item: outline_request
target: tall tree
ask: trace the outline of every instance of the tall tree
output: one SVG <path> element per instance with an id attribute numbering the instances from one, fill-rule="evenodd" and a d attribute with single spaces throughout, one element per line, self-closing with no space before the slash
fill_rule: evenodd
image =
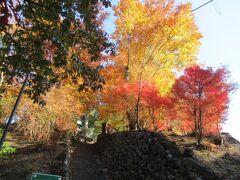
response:
<path id="1" fill-rule="evenodd" d="M 155 131 L 159 130 L 160 123 L 167 126 L 167 120 L 170 119 L 170 113 L 173 107 L 173 103 L 172 98 L 168 97 L 163 97 L 159 95 L 158 90 L 154 84 L 149 83 L 145 83 L 140 88 L 138 83 L 128 83 L 124 82 L 109 90 L 107 94 L 103 96 L 103 105 L 106 109 L 103 109 L 109 113 L 121 114 L 127 120 L 127 124 L 130 130 L 136 129 L 136 125 L 141 128 L 144 127 Z"/>
<path id="2" fill-rule="evenodd" d="M 0 70 L 4 72 L 9 83 L 15 78 L 21 81 L 24 77 L 23 85 L 11 114 L 8 122 L 1 139 L 0 148 L 1 148 L 9 126 L 16 110 L 22 94 L 26 85 L 27 87 L 26 92 L 30 98 L 42 105 L 44 104 L 42 97 L 50 88 L 59 83 L 64 79 L 70 79 L 75 83 L 79 85 L 79 90 L 90 88 L 94 90 L 101 88 L 105 80 L 99 74 L 100 65 L 86 63 L 76 51 L 77 49 L 87 53 L 90 57 L 91 61 L 97 61 L 102 53 L 111 50 L 112 45 L 108 41 L 106 34 L 99 25 L 99 18 L 101 19 L 99 12 L 100 3 L 98 1 L 84 0 L 74 0 L 58 1 L 52 0 L 46 1 L 24 0 L 0 0 L 0 33 L 1 38 L 0 49 Z M 106 7 L 110 6 L 110 1 L 106 0 L 99 0 Z"/>
<path id="3" fill-rule="evenodd" d="M 120 0 L 115 9 L 115 15 L 117 16 L 116 25 L 116 29 L 114 36 L 119 45 L 119 55 L 126 67 L 125 76 L 132 81 L 136 81 L 140 83 L 144 81 L 155 81 L 161 95 L 166 94 L 171 88 L 175 79 L 174 72 L 187 66 L 195 62 L 197 52 L 200 44 L 199 40 L 201 36 L 195 23 L 190 4 L 184 4 L 176 6 L 174 0 L 146 0 L 142 1 L 138 0 Z"/>
<path id="4" fill-rule="evenodd" d="M 0 20 L 1 43 L 5 46 L 0 46 L 1 54 L 0 60 L 1 66 L 1 71 L 3 71 L 10 82 L 15 77 L 24 78 L 26 74 L 30 73 L 27 92 L 34 101 L 41 103 L 40 99 L 50 87 L 60 82 L 62 79 L 69 78 L 74 82 L 79 84 L 79 89 L 89 88 L 96 89 L 100 87 L 104 81 L 98 73 L 99 66 L 91 66 L 84 61 L 76 52 L 76 48 L 89 54 L 91 61 L 96 61 L 102 52 L 109 50 L 111 45 L 108 41 L 106 34 L 99 25 L 100 11 L 100 5 L 97 1 L 83 0 L 79 0 L 56 1 L 52 0 L 46 1 L 24 0 L 20 1 L 14 0 L 2 0 L 0 3 L 0 11 L 1 15 Z M 110 1 L 106 0 L 100 0 L 106 8 L 110 5 Z"/>
<path id="5" fill-rule="evenodd" d="M 197 143 L 200 144 L 202 139 L 203 135 L 212 132 L 220 134 L 220 123 L 224 123 L 226 112 L 227 114 L 229 99 L 229 93 L 235 89 L 235 85 L 229 82 L 229 72 L 224 67 L 219 69 L 215 70 L 209 67 L 205 69 L 198 66 L 193 66 L 185 69 L 184 73 L 176 82 L 173 89 L 174 93 L 182 107 L 181 111 L 184 111 L 188 117 L 187 119 L 191 119 L 194 124 L 194 128 L 193 131 L 195 132 L 197 139 Z"/>
<path id="6" fill-rule="evenodd" d="M 142 1 L 138 0 L 120 0 L 118 4 L 115 8 L 116 22 L 116 30 L 113 36 L 118 43 L 118 52 L 116 59 L 125 66 L 125 79 L 129 80 L 132 83 L 138 83 L 139 91 L 139 95 L 140 95 L 145 82 L 157 84 L 156 86 L 161 96 L 165 95 L 170 91 L 175 80 L 175 72 L 182 69 L 188 65 L 195 63 L 196 57 L 200 43 L 199 40 L 201 36 L 195 23 L 191 10 L 191 4 L 186 4 L 176 5 L 174 0 L 146 0 Z M 138 112 L 126 112 L 129 114 L 135 114 L 138 123 Z M 136 99 L 136 107 L 139 107 L 140 100 Z"/>

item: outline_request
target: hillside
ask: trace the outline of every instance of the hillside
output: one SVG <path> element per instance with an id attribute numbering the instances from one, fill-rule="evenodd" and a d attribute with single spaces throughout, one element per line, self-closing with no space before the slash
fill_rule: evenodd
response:
<path id="1" fill-rule="evenodd" d="M 107 135 L 100 137 L 98 142 L 99 144 L 102 157 L 109 179 L 140 179 L 144 180 L 157 179 L 216 179 L 219 178 L 211 171 L 207 168 L 199 164 L 195 159 L 187 157 L 183 155 L 178 147 L 174 143 L 169 141 L 163 134 L 157 134 L 152 132 L 144 131 L 134 131 L 132 132 L 118 133 L 110 135 Z"/>
<path id="2" fill-rule="evenodd" d="M 225 142 L 224 146 L 215 145 L 213 139 L 207 138 L 203 140 L 204 147 L 200 148 L 196 148 L 194 138 L 187 136 L 177 136 L 170 133 L 159 134 L 146 131 L 134 131 L 100 135 L 96 144 L 86 144 L 72 139 L 69 150 L 64 144 L 67 143 L 64 137 L 55 139 L 59 142 L 44 149 L 37 149 L 32 143 L 28 142 L 16 131 L 12 130 L 7 140 L 12 146 L 17 148 L 16 152 L 7 158 L 1 160 L 0 165 L 1 169 L 0 178 L 2 180 L 26 179 L 34 172 L 42 172 L 62 175 L 65 179 L 70 178 L 78 180 L 97 180 L 140 179 L 148 180 L 153 179 L 174 179 L 178 180 L 183 179 L 204 179 L 208 180 L 211 179 L 236 180 L 240 178 L 239 168 L 240 168 L 240 144 L 228 134 L 224 134 Z M 66 163 L 70 161 L 70 166 L 66 168 Z"/>
<path id="3" fill-rule="evenodd" d="M 191 137 L 185 137 L 177 136 L 166 134 L 167 138 L 171 141 L 175 142 L 181 151 L 184 152 L 185 149 L 189 149 L 192 150 L 193 154 L 193 158 L 201 164 L 201 165 L 206 167 L 216 174 L 220 179 L 240 179 L 240 174 L 239 170 L 240 166 L 240 143 L 229 134 L 227 133 L 222 133 L 223 135 L 224 142 L 224 146 L 222 146 L 216 145 L 216 140 L 212 138 L 204 138 L 203 142 L 204 146 L 203 148 L 198 149 L 195 145 L 195 138 Z"/>

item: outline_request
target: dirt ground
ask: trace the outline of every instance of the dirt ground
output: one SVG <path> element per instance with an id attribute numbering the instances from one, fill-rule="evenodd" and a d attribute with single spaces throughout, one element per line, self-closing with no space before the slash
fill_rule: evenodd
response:
<path id="1" fill-rule="evenodd" d="M 43 149 L 36 148 L 33 143 L 30 142 L 23 138 L 22 134 L 12 129 L 11 130 L 7 137 L 7 141 L 18 150 L 6 159 L 1 159 L 0 164 L 0 180 L 22 180 L 29 179 L 33 172 L 38 172 L 62 175 L 64 173 L 62 160 L 66 158 L 63 153 L 66 149 L 65 146 L 49 146 Z M 184 152 L 185 149 L 191 149 L 193 153 L 193 158 L 198 161 L 202 165 L 208 167 L 223 180 L 236 180 L 240 179 L 240 144 L 229 136 L 226 140 L 226 145 L 224 146 L 215 145 L 211 139 L 205 138 L 203 142 L 206 148 L 202 149 L 196 149 L 196 141 L 194 137 L 178 136 L 166 133 L 165 135 L 170 141 L 174 141 L 179 148 Z M 100 158 L 98 149 L 95 144 L 87 144 L 79 142 L 73 142 L 71 150 L 70 167 L 70 175 L 73 180 L 103 180 L 107 179 L 104 175 L 105 173 Z M 56 141 L 62 141 L 61 138 Z M 56 161 L 57 158 L 60 161 Z"/>
<path id="2" fill-rule="evenodd" d="M 105 179 L 103 171 L 98 150 L 96 144 L 85 144 L 81 142 L 75 142 L 72 146 L 71 152 L 70 168 L 71 172 L 71 176 L 73 180 L 107 180 Z"/>
<path id="3" fill-rule="evenodd" d="M 30 179 L 32 173 L 35 172 L 47 173 L 56 174 L 62 173 L 63 168 L 63 164 L 56 161 L 56 145 L 52 146 L 48 146 L 43 148 L 36 147 L 34 144 L 23 138 L 20 132 L 16 131 L 15 129 L 11 128 L 9 133 L 8 133 L 6 141 L 8 141 L 12 147 L 16 147 L 16 152 L 6 158 L 0 160 L 0 180 L 21 180 Z"/>
<path id="4" fill-rule="evenodd" d="M 180 149 L 184 152 L 185 149 L 191 149 L 193 152 L 193 158 L 198 161 L 198 162 L 204 166 L 209 167 L 214 173 L 220 177 L 221 177 L 221 180 L 239 180 L 240 178 L 240 143 L 233 138 L 228 134 L 225 134 L 225 144 L 224 146 L 216 145 L 213 143 L 212 139 L 208 138 L 203 138 L 203 143 L 205 147 L 201 149 L 196 148 L 196 141 L 194 137 L 178 136 L 173 135 L 169 134 L 166 134 L 167 138 L 171 141 L 173 141 L 178 145 Z"/>

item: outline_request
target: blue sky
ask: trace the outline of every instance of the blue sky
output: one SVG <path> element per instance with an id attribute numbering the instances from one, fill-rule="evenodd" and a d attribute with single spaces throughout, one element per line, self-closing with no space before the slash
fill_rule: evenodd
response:
<path id="1" fill-rule="evenodd" d="M 200 63 L 204 64 L 207 66 L 218 67 L 222 65 L 228 65 L 228 67 L 231 72 L 232 80 L 240 84 L 240 19 L 240 1 L 234 0 L 215 0 L 209 4 L 194 12 L 195 18 L 199 28 L 202 33 L 203 37 L 201 41 L 202 45 L 201 45 L 199 54 L 198 58 Z M 239 107 L 240 101 L 240 89 L 233 96 L 232 94 L 231 100 L 228 118 L 227 122 L 223 126 L 223 131 L 229 132 L 236 138 L 240 141 L 240 111 Z M 176 0 L 176 3 L 191 2 L 193 7 L 193 9 L 207 2 L 209 0 Z M 106 30 L 111 34 L 114 30 L 114 18 L 111 17 L 106 23 Z M 117 4 L 117 0 L 113 0 L 113 4 Z"/>

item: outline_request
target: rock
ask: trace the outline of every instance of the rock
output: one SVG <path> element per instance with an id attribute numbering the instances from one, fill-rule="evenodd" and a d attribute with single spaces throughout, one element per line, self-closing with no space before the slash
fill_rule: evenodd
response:
<path id="1" fill-rule="evenodd" d="M 143 180 L 162 179 L 160 180 L 169 179 L 174 179 L 178 180 L 189 179 L 196 179 L 196 177 L 204 177 L 200 174 L 198 175 L 195 171 L 196 168 L 190 168 L 194 165 L 190 165 L 187 163 L 182 163 L 186 160 L 174 143 L 169 142 L 163 135 L 145 131 L 133 131 L 131 132 L 115 133 L 110 136 L 105 136 L 100 138 L 98 143 L 100 143 L 102 158 L 103 163 L 107 169 L 108 179 L 130 179 Z M 193 151 L 187 148 L 184 152 L 184 155 L 189 157 L 193 155 Z M 198 176 L 193 176 L 194 173 Z M 202 171 L 206 174 L 208 172 Z"/>
<path id="2" fill-rule="evenodd" d="M 177 159 L 173 159 L 168 161 L 169 165 L 170 166 L 175 169 L 179 169 L 181 164 L 181 161 Z"/>
<path id="3" fill-rule="evenodd" d="M 170 160 L 173 158 L 173 155 L 169 153 L 168 155 L 167 153 L 167 159 Z"/>
<path id="4" fill-rule="evenodd" d="M 139 180 L 145 180 L 145 177 L 142 173 L 139 177 Z"/>
<path id="5" fill-rule="evenodd" d="M 149 175 L 147 175 L 146 180 L 153 180 L 153 178 Z"/>
<path id="6" fill-rule="evenodd" d="M 159 172 L 155 172 L 154 175 L 154 179 L 159 179 L 160 177 L 160 173 Z"/>
<path id="7" fill-rule="evenodd" d="M 184 150 L 184 155 L 188 157 L 193 157 L 194 153 L 192 149 L 187 148 L 185 149 Z"/>

